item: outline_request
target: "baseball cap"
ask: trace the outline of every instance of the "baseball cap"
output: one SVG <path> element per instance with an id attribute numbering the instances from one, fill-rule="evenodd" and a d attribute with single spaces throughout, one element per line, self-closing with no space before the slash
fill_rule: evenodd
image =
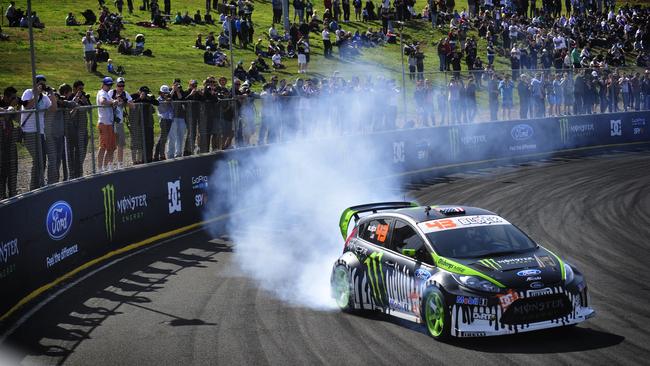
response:
<path id="1" fill-rule="evenodd" d="M 44 75 L 38 74 L 40 75 L 36 75 L 35 80 L 38 84 L 39 81 L 44 81 L 44 82 L 46 81 L 46 77 Z"/>
<path id="2" fill-rule="evenodd" d="M 140 92 L 145 92 L 143 93 L 149 94 L 151 92 L 149 88 L 146 86 L 141 86 L 139 89 Z"/>
<path id="3" fill-rule="evenodd" d="M 162 85 L 160 88 L 160 92 L 163 93 L 170 93 L 170 89 L 168 85 Z"/>
<path id="4" fill-rule="evenodd" d="M 122 77 L 118 77 L 116 81 L 116 83 L 125 83 L 125 79 Z"/>
<path id="5" fill-rule="evenodd" d="M 113 83 L 113 79 L 110 77 L 104 77 L 102 81 L 103 84 L 106 85 L 112 85 Z"/>

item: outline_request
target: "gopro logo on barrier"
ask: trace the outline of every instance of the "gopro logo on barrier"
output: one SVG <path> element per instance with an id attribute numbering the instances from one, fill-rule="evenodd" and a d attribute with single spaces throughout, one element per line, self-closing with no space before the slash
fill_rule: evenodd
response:
<path id="1" fill-rule="evenodd" d="M 181 204 L 180 187 L 180 179 L 172 182 L 167 182 L 168 190 L 169 214 L 176 212 L 181 212 L 182 210 Z"/>
<path id="2" fill-rule="evenodd" d="M 621 120 L 610 120 L 610 135 L 613 136 L 622 136 L 622 131 Z"/>

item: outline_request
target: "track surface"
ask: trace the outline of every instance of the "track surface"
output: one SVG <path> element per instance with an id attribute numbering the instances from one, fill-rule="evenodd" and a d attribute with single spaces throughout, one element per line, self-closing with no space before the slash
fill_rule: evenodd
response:
<path id="1" fill-rule="evenodd" d="M 597 317 L 571 329 L 555 330 L 504 337 L 455 341 L 448 344 L 434 342 L 419 326 L 373 314 L 361 316 L 291 307 L 277 301 L 239 273 L 232 260 L 232 251 L 229 243 L 197 233 L 138 254 L 100 272 L 67 291 L 40 310 L 7 339 L 4 346 L 13 349 L 14 357 L 26 364 L 123 365 L 196 365 L 381 364 L 504 364 L 647 364 L 650 357 L 650 224 L 650 151 L 641 150 L 634 152 L 611 152 L 599 156 L 559 158 L 469 172 L 409 185 L 412 194 L 422 203 L 449 203 L 475 205 L 493 210 L 530 233 L 532 237 L 577 265 L 587 276 Z"/>

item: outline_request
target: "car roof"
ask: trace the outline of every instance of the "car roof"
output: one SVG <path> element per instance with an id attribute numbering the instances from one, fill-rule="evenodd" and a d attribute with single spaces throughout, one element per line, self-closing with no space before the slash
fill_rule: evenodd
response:
<path id="1" fill-rule="evenodd" d="M 479 215 L 497 215 L 490 211 L 480 208 L 468 206 L 448 205 L 433 205 L 431 206 L 425 206 L 404 208 L 392 210 L 388 210 L 375 214 L 378 215 L 382 215 L 391 216 L 391 214 L 399 214 L 412 218 L 416 223 L 452 217 L 457 217 Z M 448 211 L 448 214 L 443 212 Z"/>

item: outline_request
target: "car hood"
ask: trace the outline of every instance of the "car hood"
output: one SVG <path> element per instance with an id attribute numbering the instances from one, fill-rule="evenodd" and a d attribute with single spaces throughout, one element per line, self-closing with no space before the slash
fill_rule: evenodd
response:
<path id="1" fill-rule="evenodd" d="M 500 256 L 489 256 L 463 260 L 463 264 L 487 276 L 496 280 L 508 288 L 525 289 L 541 289 L 561 282 L 563 275 L 563 265 L 558 257 L 544 248 L 540 247 L 535 250 L 525 253 Z"/>

